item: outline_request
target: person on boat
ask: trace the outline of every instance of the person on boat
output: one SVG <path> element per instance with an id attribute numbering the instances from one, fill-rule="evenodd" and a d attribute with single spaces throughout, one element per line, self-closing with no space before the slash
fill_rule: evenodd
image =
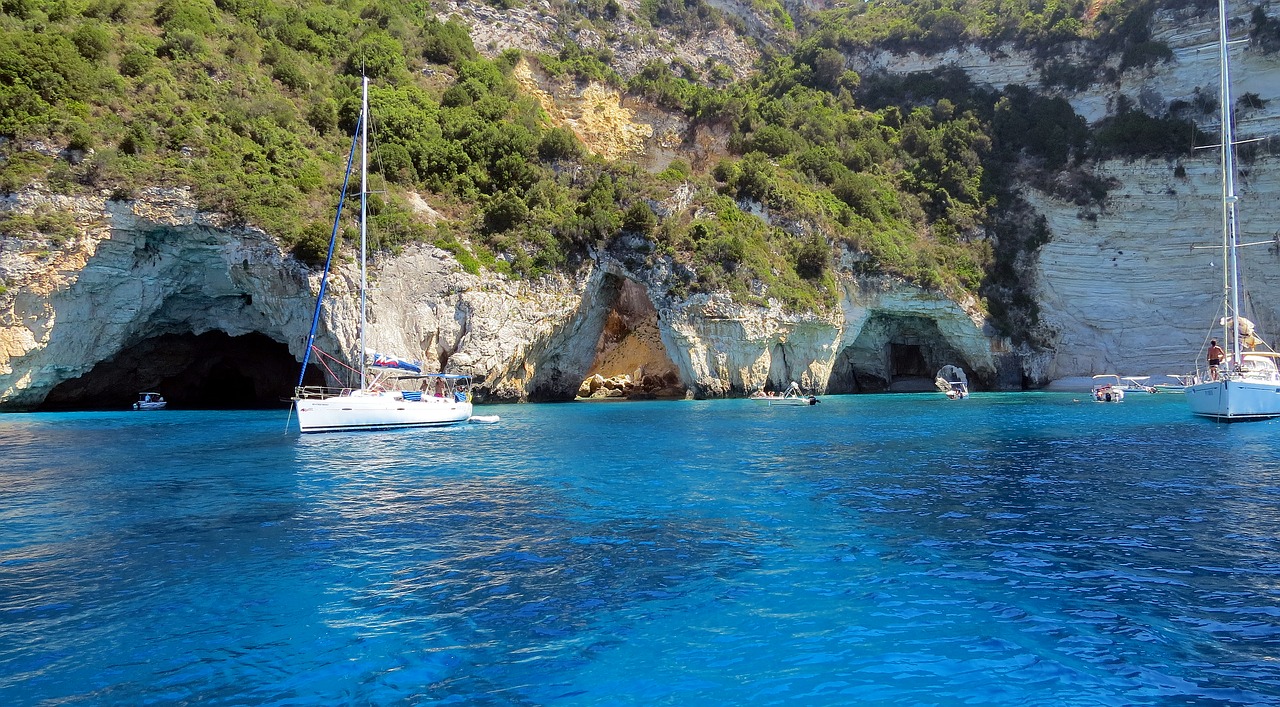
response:
<path id="1" fill-rule="evenodd" d="M 435 385 L 435 397 L 440 398 L 445 398 L 445 384 L 443 379 L 437 377 Z"/>
<path id="2" fill-rule="evenodd" d="M 1219 380 L 1219 366 L 1225 356 L 1224 350 L 1219 347 L 1216 339 L 1210 341 L 1207 357 L 1210 374 L 1212 380 Z"/>

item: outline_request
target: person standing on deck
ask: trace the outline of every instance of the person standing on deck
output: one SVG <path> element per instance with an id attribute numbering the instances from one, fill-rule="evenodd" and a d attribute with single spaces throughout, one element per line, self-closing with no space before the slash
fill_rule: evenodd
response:
<path id="1" fill-rule="evenodd" d="M 1208 364 L 1212 380 L 1219 380 L 1219 366 L 1225 356 L 1225 352 L 1218 344 L 1216 340 L 1211 340 L 1207 355 Z"/>

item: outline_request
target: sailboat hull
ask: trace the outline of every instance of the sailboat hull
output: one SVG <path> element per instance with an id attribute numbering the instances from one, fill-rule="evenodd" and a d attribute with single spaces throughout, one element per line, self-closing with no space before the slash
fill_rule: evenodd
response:
<path id="1" fill-rule="evenodd" d="M 472 415 L 473 407 L 470 402 L 439 398 L 425 397 L 420 401 L 404 399 L 393 393 L 363 395 L 358 392 L 353 395 L 317 399 L 305 398 L 297 400 L 297 410 L 301 433 L 446 426 L 466 422 Z"/>
<path id="2" fill-rule="evenodd" d="M 1260 420 L 1280 416 L 1280 381 L 1220 380 L 1188 386 L 1184 389 L 1187 402 L 1193 414 L 1220 421 L 1237 421 Z"/>

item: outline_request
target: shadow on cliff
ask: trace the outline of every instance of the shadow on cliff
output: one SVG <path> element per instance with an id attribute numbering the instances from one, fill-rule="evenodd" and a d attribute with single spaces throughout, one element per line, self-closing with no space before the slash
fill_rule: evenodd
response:
<path id="1" fill-rule="evenodd" d="M 170 408 L 189 409 L 263 409 L 288 407 L 298 375 L 300 363 L 289 353 L 287 346 L 259 333 L 233 337 L 220 330 L 199 334 L 168 334 L 148 339 L 124 349 L 113 358 L 100 362 L 86 374 L 55 386 L 38 409 L 44 411 L 90 410 L 128 410 L 140 391 L 156 391 L 168 399 Z M 324 385 L 323 374 L 312 365 L 304 382 L 310 385 Z"/>

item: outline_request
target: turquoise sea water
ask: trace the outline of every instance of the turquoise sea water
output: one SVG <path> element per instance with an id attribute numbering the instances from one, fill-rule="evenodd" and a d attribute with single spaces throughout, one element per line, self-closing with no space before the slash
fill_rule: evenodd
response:
<path id="1" fill-rule="evenodd" d="M 745 400 L 480 407 L 502 422 L 437 430 L 299 436 L 285 433 L 285 411 L 0 415 L 0 704 L 348 704 L 585 705 L 950 704 L 1067 705 L 1280 703 L 1280 422 L 1222 425 L 1193 419 L 1175 394 L 1103 405 L 1078 394 L 981 394 L 953 403 L 939 395 L 831 396 L 814 408 L 766 408 Z"/>

